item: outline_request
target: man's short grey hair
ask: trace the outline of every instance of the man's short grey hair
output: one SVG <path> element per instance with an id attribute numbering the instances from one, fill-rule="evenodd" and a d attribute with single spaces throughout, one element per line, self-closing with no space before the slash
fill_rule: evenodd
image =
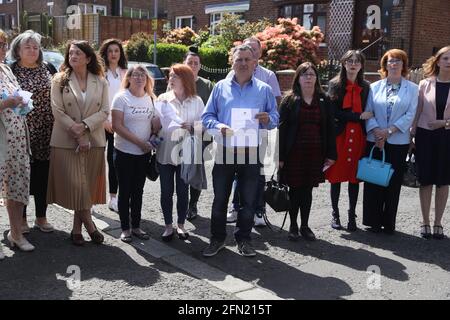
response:
<path id="1" fill-rule="evenodd" d="M 39 56 L 37 62 L 39 64 L 41 64 L 43 60 L 43 54 L 41 46 L 41 40 L 42 36 L 38 33 L 32 30 L 27 30 L 25 31 L 14 38 L 10 45 L 10 49 L 8 54 L 8 58 L 11 60 L 19 61 L 20 59 L 19 53 L 20 49 L 20 47 L 30 41 L 33 41 L 38 44 L 39 48 Z"/>
<path id="2" fill-rule="evenodd" d="M 254 50 L 248 45 L 242 44 L 237 46 L 233 48 L 232 47 L 231 55 L 232 53 L 232 57 L 234 57 L 235 53 L 239 51 L 247 51 L 247 50 L 251 52 L 254 57 Z"/>
<path id="3" fill-rule="evenodd" d="M 251 36 L 253 37 L 246 38 L 243 42 L 244 44 L 250 42 L 254 42 L 258 44 L 259 48 L 261 48 L 261 42 L 257 37 Z"/>

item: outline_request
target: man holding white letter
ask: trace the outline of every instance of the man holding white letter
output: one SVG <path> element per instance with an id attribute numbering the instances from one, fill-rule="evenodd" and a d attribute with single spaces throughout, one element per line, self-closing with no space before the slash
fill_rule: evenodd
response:
<path id="1" fill-rule="evenodd" d="M 275 99 L 270 86 L 254 77 L 254 70 L 257 64 L 252 48 L 247 45 L 240 45 L 232 49 L 234 77 L 223 80 L 217 83 L 213 90 L 202 117 L 203 124 L 215 136 L 218 143 L 218 153 L 212 175 L 213 175 L 214 199 L 212 208 L 211 225 L 211 241 L 209 246 L 204 250 L 203 255 L 207 257 L 214 256 L 223 248 L 226 235 L 226 222 L 227 206 L 235 174 L 237 175 L 240 183 L 240 194 L 242 208 L 239 212 L 234 235 L 237 242 L 239 252 L 245 256 L 255 256 L 256 253 L 250 242 L 250 235 L 253 225 L 255 209 L 255 200 L 257 196 L 258 183 L 261 167 L 260 162 L 264 159 L 258 159 L 259 135 L 259 130 L 269 130 L 277 127 L 279 118 Z"/>

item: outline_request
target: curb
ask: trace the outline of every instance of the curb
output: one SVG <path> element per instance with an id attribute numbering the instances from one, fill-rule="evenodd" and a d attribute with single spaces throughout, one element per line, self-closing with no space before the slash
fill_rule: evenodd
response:
<path id="1" fill-rule="evenodd" d="M 206 282 L 215 287 L 223 291 L 234 295 L 236 299 L 247 300 L 284 300 L 272 292 L 261 288 L 250 282 L 244 281 L 207 264 L 165 244 L 152 238 L 146 241 L 135 241 L 129 244 L 139 251 L 144 252 L 157 259 L 160 259 L 172 266 L 183 271 L 189 275 Z M 98 229 L 102 230 L 103 232 L 116 239 L 120 238 L 121 231 L 119 222 L 104 216 L 92 209 L 92 217 Z M 73 213 L 73 211 L 64 208 L 57 205 L 52 205 L 69 213 Z"/>

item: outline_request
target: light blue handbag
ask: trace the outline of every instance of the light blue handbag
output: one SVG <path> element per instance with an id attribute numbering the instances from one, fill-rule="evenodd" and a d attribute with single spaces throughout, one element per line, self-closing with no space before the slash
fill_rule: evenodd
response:
<path id="1" fill-rule="evenodd" d="M 375 146 L 373 146 L 370 153 L 369 157 L 365 157 L 359 160 L 357 174 L 357 179 L 364 181 L 381 186 L 387 187 L 394 172 L 391 164 L 386 162 L 385 161 L 385 152 L 383 148 L 382 153 L 382 161 L 373 159 L 373 153 Z"/>

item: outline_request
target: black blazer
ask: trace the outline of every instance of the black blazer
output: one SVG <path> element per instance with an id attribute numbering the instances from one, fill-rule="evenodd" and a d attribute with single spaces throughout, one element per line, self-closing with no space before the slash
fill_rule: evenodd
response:
<path id="1" fill-rule="evenodd" d="M 333 110 L 334 115 L 334 119 L 335 131 L 336 135 L 340 135 L 345 129 L 347 122 L 359 122 L 364 132 L 365 132 L 365 120 L 361 120 L 360 117 L 361 113 L 356 113 L 349 109 L 342 109 L 343 104 L 344 96 L 338 88 L 338 83 L 335 81 L 329 81 L 329 95 L 332 99 L 331 100 L 331 106 Z M 367 100 L 370 87 L 370 83 L 364 80 L 362 87 L 361 95 L 361 100 L 362 108 L 364 111 Z"/>
<path id="2" fill-rule="evenodd" d="M 279 161 L 285 162 L 287 160 L 296 140 L 298 128 L 298 115 L 301 103 L 301 98 L 290 95 L 284 98 L 281 103 L 279 113 L 280 113 L 278 138 L 279 144 Z M 325 95 L 319 95 L 319 102 L 321 114 L 321 128 L 322 150 L 323 155 L 325 155 L 324 159 L 337 160 L 336 141 L 333 120 L 333 113 L 331 107 L 329 98 Z"/>

